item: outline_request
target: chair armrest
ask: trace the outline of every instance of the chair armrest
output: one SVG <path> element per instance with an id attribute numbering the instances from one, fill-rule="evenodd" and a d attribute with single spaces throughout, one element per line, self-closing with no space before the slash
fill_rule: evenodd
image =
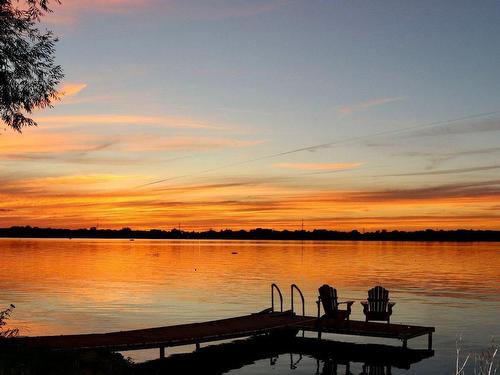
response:
<path id="1" fill-rule="evenodd" d="M 389 314 L 392 314 L 392 310 L 393 306 L 397 303 L 393 302 L 389 302 L 388 305 L 388 310 Z"/>
<path id="2" fill-rule="evenodd" d="M 321 316 L 320 312 L 321 314 L 321 297 L 318 297 L 318 300 L 316 301 L 317 307 L 317 316 L 318 320 L 319 320 Z"/>
<path id="3" fill-rule="evenodd" d="M 350 314 L 351 311 L 351 307 L 354 303 L 354 301 L 341 301 L 343 302 L 338 302 L 339 306 L 341 304 L 346 304 L 347 306 L 347 310 Z"/>
<path id="4" fill-rule="evenodd" d="M 360 301 L 361 305 L 362 303 L 363 308 L 363 312 L 366 314 L 368 311 L 368 301 Z"/>

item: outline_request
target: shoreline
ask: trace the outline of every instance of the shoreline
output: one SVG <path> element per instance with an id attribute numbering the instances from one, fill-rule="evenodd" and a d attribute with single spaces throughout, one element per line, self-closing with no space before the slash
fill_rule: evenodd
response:
<path id="1" fill-rule="evenodd" d="M 139 239 L 174 240 L 227 240 L 250 241 L 262 240 L 267 241 L 380 241 L 403 242 L 500 242 L 500 231 L 492 230 L 473 230 L 467 229 L 447 230 L 435 230 L 429 229 L 417 231 L 388 231 L 384 230 L 362 233 L 356 230 L 347 232 L 321 229 L 315 229 L 310 231 L 302 230 L 291 231 L 287 230 L 278 230 L 259 228 L 248 230 L 231 230 L 185 231 L 174 229 L 168 231 L 156 229 L 146 230 L 133 230 L 129 228 L 125 228 L 118 230 L 92 228 L 88 229 L 65 229 L 28 227 L 22 227 L 0 228 L 0 238 L 20 239 L 24 238 L 51 239 L 64 238 L 73 239 L 126 239 L 130 240 Z"/>

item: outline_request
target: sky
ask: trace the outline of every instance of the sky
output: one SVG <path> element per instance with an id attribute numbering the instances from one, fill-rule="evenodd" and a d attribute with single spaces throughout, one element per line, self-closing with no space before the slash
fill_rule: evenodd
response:
<path id="1" fill-rule="evenodd" d="M 59 36 L 56 57 L 67 75 L 59 87 L 63 98 L 52 108 L 37 111 L 33 116 L 40 126 L 26 129 L 20 134 L 5 128 L 0 133 L 0 226 L 23 225 L 75 228 L 90 227 L 148 229 L 153 228 L 195 230 L 261 227 L 283 229 L 324 228 L 342 230 L 500 228 L 500 4 L 497 0 L 471 1 L 250 0 L 63 0 L 41 24 Z"/>

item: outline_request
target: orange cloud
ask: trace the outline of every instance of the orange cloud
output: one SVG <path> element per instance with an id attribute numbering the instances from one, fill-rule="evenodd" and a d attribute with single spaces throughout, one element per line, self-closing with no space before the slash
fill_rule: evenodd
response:
<path id="1" fill-rule="evenodd" d="M 162 116 L 149 116 L 127 115 L 105 114 L 97 114 L 93 115 L 81 115 L 59 116 L 42 116 L 35 118 L 39 124 L 43 124 L 45 128 L 55 128 L 74 125 L 104 125 L 151 125 L 170 128 L 207 129 L 220 130 L 224 130 L 224 127 L 219 126 L 200 121 L 176 117 Z"/>
<path id="2" fill-rule="evenodd" d="M 120 149 L 128 151 L 150 151 L 173 150 L 204 150 L 220 148 L 237 148 L 254 146 L 263 143 L 263 140 L 243 140 L 227 138 L 197 137 L 182 137 L 178 136 L 174 137 L 164 137 L 144 136 L 139 135 L 127 137 L 121 144 Z"/>
<path id="3" fill-rule="evenodd" d="M 242 180 L 230 183 L 215 183 L 203 185 L 179 185 L 158 189 L 135 189 L 138 177 L 107 175 L 76 175 L 42 179 L 9 180 L 0 187 L 0 199 L 3 203 L 0 212 L 0 226 L 19 225 L 57 226 L 72 227 L 93 226 L 98 221 L 104 227 L 118 228 L 124 226 L 139 228 L 171 228 L 181 222 L 186 229 L 274 227 L 272 228 L 294 228 L 303 217 L 310 228 L 363 229 L 419 229 L 431 227 L 436 228 L 500 228 L 500 218 L 497 211 L 500 189 L 494 181 L 488 185 L 478 184 L 472 189 L 470 184 L 394 191 L 348 191 L 322 190 L 260 180 Z"/>
<path id="4" fill-rule="evenodd" d="M 216 20 L 230 18 L 252 17 L 256 15 L 275 11 L 289 3 L 289 0 L 270 0 L 260 1 L 256 4 L 249 2 L 241 2 L 237 4 L 233 4 L 230 2 L 220 3 L 190 2 L 179 0 L 89 0 L 85 1 L 71 0 L 65 0 L 61 6 L 54 6 L 54 12 L 47 15 L 47 20 L 52 23 L 66 25 L 74 25 L 78 18 L 83 14 L 109 13 L 116 14 L 128 14 L 134 12 L 136 13 L 141 10 L 152 11 L 156 13 L 164 15 L 163 17 L 178 20 Z"/>
<path id="5" fill-rule="evenodd" d="M 69 151 L 81 151 L 88 150 L 89 146 L 98 142 L 97 136 L 79 134 L 79 135 L 63 133 L 50 133 L 35 131 L 38 129 L 31 129 L 34 131 L 25 131 L 23 134 L 7 133 L 0 137 L 0 157 L 9 158 L 15 158 L 16 155 L 27 153 L 38 153 L 55 152 L 59 153 Z"/>
<path id="6" fill-rule="evenodd" d="M 91 153 L 106 152 L 106 157 L 102 158 L 102 154 L 95 160 L 106 160 L 110 158 L 119 162 L 122 158 L 125 162 L 130 161 L 130 152 L 188 151 L 192 150 L 203 151 L 207 150 L 252 147 L 263 143 L 263 140 L 249 140 L 233 138 L 204 137 L 192 136 L 174 136 L 131 132 L 123 134 L 92 134 L 82 133 L 75 131 L 59 132 L 57 128 L 47 127 L 42 122 L 39 128 L 30 129 L 22 134 L 6 133 L 0 137 L 0 160 L 51 160 L 59 162 L 88 159 L 92 157 Z"/>
<path id="7" fill-rule="evenodd" d="M 319 171 L 320 170 L 344 170 L 353 169 L 359 167 L 364 163 L 276 163 L 271 166 L 277 168 L 290 169 Z"/>
<path id="8" fill-rule="evenodd" d="M 374 99 L 353 105 L 348 105 L 340 107 L 338 110 L 341 114 L 350 114 L 366 110 L 370 108 L 390 103 L 395 102 L 401 101 L 407 99 L 404 97 L 386 97 L 382 98 Z"/>
<path id="9" fill-rule="evenodd" d="M 76 186 L 105 183 L 117 181 L 122 181 L 125 179 L 135 179 L 140 177 L 138 176 L 129 176 L 106 174 L 93 174 L 89 175 L 74 175 L 51 177 L 46 177 L 30 179 L 20 180 L 15 181 L 16 186 L 55 186 L 74 185 Z"/>
<path id="10" fill-rule="evenodd" d="M 87 87 L 87 84 L 83 83 L 68 83 L 63 85 L 59 91 L 61 92 L 64 97 L 70 97 L 76 95 L 81 92 L 81 91 Z"/>
<path id="11" fill-rule="evenodd" d="M 52 4 L 52 8 L 53 12 L 46 15 L 45 19 L 50 23 L 65 25 L 73 25 L 81 13 L 125 13 L 136 10 L 138 8 L 143 7 L 154 2 L 151 0 L 88 0 L 84 1 L 76 0 L 66 0 L 60 5 Z"/>

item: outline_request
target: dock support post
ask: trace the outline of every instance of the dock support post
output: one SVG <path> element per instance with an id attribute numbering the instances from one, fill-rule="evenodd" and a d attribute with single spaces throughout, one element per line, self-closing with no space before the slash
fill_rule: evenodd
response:
<path id="1" fill-rule="evenodd" d="M 164 359 L 165 357 L 165 348 L 166 347 L 162 346 L 158 349 L 160 349 L 160 359 Z"/>
<path id="2" fill-rule="evenodd" d="M 200 350 L 200 343 L 196 343 L 195 345 L 196 351 Z"/>
<path id="3" fill-rule="evenodd" d="M 428 349 L 429 351 L 432 350 L 432 332 L 429 332 L 428 337 Z"/>
<path id="4" fill-rule="evenodd" d="M 403 343 L 402 346 L 405 350 L 407 347 L 407 339 L 403 339 Z"/>

